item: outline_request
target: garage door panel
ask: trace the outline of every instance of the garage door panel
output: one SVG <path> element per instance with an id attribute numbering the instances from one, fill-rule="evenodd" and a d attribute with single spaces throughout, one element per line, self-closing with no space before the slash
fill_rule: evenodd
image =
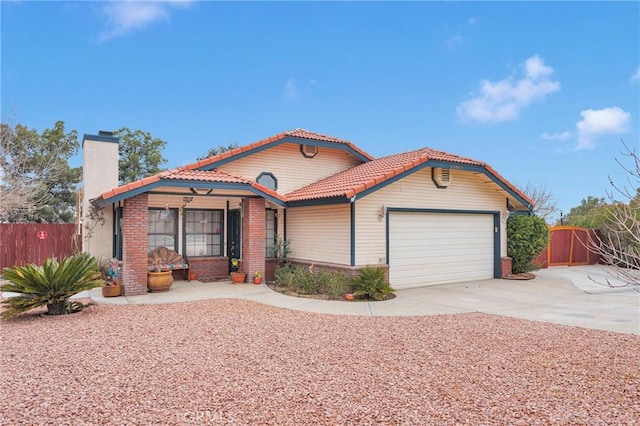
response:
<path id="1" fill-rule="evenodd" d="M 434 267 L 445 264 L 463 266 L 458 258 L 460 254 L 461 249 L 444 249 L 433 254 L 426 258 L 425 255 L 417 250 L 412 253 L 408 253 L 400 258 L 395 259 L 392 263 L 394 265 L 409 266 L 416 265 L 424 269 L 427 267 Z M 482 248 L 474 247 L 465 251 L 466 263 L 493 261 L 493 256 L 487 255 L 487 252 L 481 252 Z"/>
<path id="2" fill-rule="evenodd" d="M 389 242 L 390 282 L 396 288 L 402 288 L 493 278 L 494 250 L 493 215 L 489 214 L 414 213 L 392 212 L 390 216 L 390 238 Z"/>

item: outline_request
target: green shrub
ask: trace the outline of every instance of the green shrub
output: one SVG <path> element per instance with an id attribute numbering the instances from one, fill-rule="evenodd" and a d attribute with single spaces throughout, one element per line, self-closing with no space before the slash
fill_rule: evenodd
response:
<path id="1" fill-rule="evenodd" d="M 295 275 L 292 266 L 287 263 L 283 265 L 278 267 L 277 267 L 274 274 L 277 285 L 288 288 L 291 288 L 293 285 Z"/>
<path id="2" fill-rule="evenodd" d="M 507 222 L 507 253 L 513 260 L 512 269 L 513 273 L 518 273 L 527 272 L 536 268 L 532 261 L 547 247 L 549 237 L 548 227 L 545 222 L 541 217 L 520 215 L 511 215 Z"/>
<path id="3" fill-rule="evenodd" d="M 291 250 L 290 249 L 291 240 L 285 240 L 280 237 L 278 237 L 274 244 L 270 249 L 271 253 L 270 253 L 272 257 L 276 259 L 276 265 L 281 266 L 286 262 L 286 259 Z"/>
<path id="4" fill-rule="evenodd" d="M 349 287 L 349 283 L 346 274 L 342 271 L 334 272 L 330 272 L 326 270 L 322 270 L 318 275 L 317 278 L 320 284 L 320 292 L 327 295 L 331 299 L 341 299 L 347 291 Z"/>
<path id="5" fill-rule="evenodd" d="M 10 282 L 1 286 L 0 291 L 20 293 L 20 295 L 3 300 L 3 304 L 6 308 L 1 315 L 5 320 L 11 318 L 23 312 L 46 305 L 49 315 L 55 315 L 68 314 L 82 309 L 83 305 L 77 302 L 69 302 L 70 297 L 82 291 L 101 286 L 102 282 L 97 260 L 85 253 L 64 258 L 59 264 L 55 259 L 47 259 L 42 267 L 32 264 L 5 269 L 2 276 Z"/>
<path id="6" fill-rule="evenodd" d="M 355 295 L 376 300 L 384 300 L 388 294 L 391 294 L 394 290 L 385 279 L 385 270 L 378 267 L 368 267 L 360 269 L 360 276 L 353 279 L 352 284 Z"/>
<path id="7" fill-rule="evenodd" d="M 298 266 L 294 268 L 294 276 L 293 280 L 292 289 L 300 293 L 305 294 L 318 294 L 320 286 L 319 282 L 313 272 L 313 265 L 308 268 L 303 266 Z"/>

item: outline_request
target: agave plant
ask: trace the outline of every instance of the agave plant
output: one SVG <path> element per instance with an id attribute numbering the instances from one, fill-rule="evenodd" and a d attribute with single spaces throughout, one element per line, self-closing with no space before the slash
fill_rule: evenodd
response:
<path id="1" fill-rule="evenodd" d="M 59 264 L 56 259 L 47 259 L 42 267 L 32 264 L 4 269 L 3 276 L 10 283 L 0 286 L 0 291 L 20 293 L 20 295 L 2 300 L 5 310 L 1 313 L 2 319 L 9 319 L 23 312 L 46 305 L 49 315 L 59 315 L 79 311 L 83 306 L 76 302 L 70 302 L 69 298 L 79 292 L 100 286 L 102 282 L 96 259 L 84 253 L 64 258 Z"/>

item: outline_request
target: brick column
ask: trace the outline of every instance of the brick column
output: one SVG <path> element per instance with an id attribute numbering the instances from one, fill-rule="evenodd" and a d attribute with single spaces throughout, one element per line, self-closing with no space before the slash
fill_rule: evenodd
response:
<path id="1" fill-rule="evenodd" d="M 134 295 L 142 295 L 147 293 L 147 270 L 148 236 L 148 194 L 141 194 L 124 201 L 123 227 L 123 283 L 125 286 L 125 293 L 127 296 Z"/>
<path id="2" fill-rule="evenodd" d="M 247 279 L 250 283 L 253 279 L 253 274 L 258 271 L 264 274 L 265 270 L 266 245 L 265 214 L 265 200 L 262 198 L 243 198 L 243 205 L 242 232 L 242 251 L 243 269 L 247 274 Z"/>
<path id="3" fill-rule="evenodd" d="M 512 258 L 510 257 L 504 256 L 506 257 L 501 257 L 501 278 L 505 278 L 512 274 Z"/>

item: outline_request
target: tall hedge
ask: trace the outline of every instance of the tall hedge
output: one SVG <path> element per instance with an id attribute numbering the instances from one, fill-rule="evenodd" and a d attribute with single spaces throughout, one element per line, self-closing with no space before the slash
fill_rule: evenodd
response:
<path id="1" fill-rule="evenodd" d="M 549 230 L 543 218 L 535 216 L 513 215 L 509 217 L 507 224 L 507 255 L 513 258 L 512 273 L 519 273 L 531 271 L 536 268 L 532 262 L 547 246 L 549 239 Z"/>

